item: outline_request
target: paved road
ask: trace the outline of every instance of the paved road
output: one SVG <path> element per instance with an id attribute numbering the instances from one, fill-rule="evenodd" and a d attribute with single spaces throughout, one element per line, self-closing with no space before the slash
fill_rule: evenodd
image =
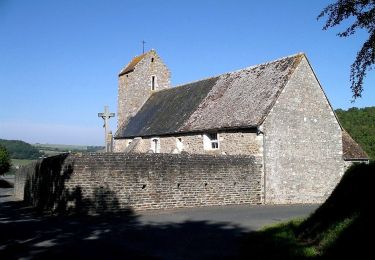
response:
<path id="1" fill-rule="evenodd" d="M 9 196 L 10 189 L 0 189 L 0 259 L 34 258 L 49 259 L 66 257 L 77 258 L 107 259 L 145 257 L 168 259 L 202 259 L 222 257 L 239 257 L 240 241 L 253 230 L 258 229 L 265 225 L 294 218 L 308 216 L 318 205 L 261 206 L 231 206 L 155 211 L 147 211 L 139 213 L 130 212 L 118 214 L 109 214 L 105 216 L 48 216 L 38 215 L 29 207 Z"/>
<path id="2" fill-rule="evenodd" d="M 282 221 L 286 221 L 295 218 L 302 218 L 307 216 L 317 208 L 318 204 L 309 204 L 307 205 L 237 205 L 233 206 L 211 207 L 187 209 L 168 210 L 160 211 L 146 211 L 139 214 L 139 221 L 145 224 L 155 225 L 168 223 L 171 224 L 176 224 L 188 221 L 205 221 L 208 223 L 220 223 L 224 225 L 239 227 L 244 230 L 251 231 L 257 230 L 267 225 L 273 224 Z"/>
<path id="3" fill-rule="evenodd" d="M 14 183 L 14 175 L 9 176 L 7 175 L 5 176 L 0 176 L 0 202 L 12 201 L 15 199 L 11 196 L 13 196 L 13 188 L 7 187 L 9 185 L 13 185 Z"/>

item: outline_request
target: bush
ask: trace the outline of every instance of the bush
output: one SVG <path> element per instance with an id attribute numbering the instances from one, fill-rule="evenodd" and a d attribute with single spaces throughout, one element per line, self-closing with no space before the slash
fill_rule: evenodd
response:
<path id="1" fill-rule="evenodd" d="M 10 160 L 10 156 L 6 148 L 0 145 L 0 175 L 4 175 L 5 173 L 9 171 L 11 165 Z"/>

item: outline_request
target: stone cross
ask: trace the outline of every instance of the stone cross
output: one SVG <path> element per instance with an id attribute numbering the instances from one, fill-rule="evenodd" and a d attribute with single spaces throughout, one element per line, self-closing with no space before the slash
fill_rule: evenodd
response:
<path id="1" fill-rule="evenodd" d="M 105 129 L 105 139 L 104 137 L 105 145 L 105 150 L 106 152 L 110 152 L 110 148 L 107 141 L 108 131 L 108 119 L 115 116 L 115 113 L 110 113 L 108 107 L 109 106 L 105 106 L 104 108 L 104 112 L 102 113 L 98 113 L 98 117 L 102 117 L 104 121 L 104 125 L 103 126 Z"/>

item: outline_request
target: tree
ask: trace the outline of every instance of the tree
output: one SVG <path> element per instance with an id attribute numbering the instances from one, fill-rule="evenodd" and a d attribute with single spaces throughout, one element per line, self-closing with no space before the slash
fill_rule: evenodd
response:
<path id="1" fill-rule="evenodd" d="M 2 175 L 9 171 L 11 165 L 10 161 L 10 157 L 8 152 L 5 147 L 1 146 L 0 147 L 0 175 Z"/>
<path id="2" fill-rule="evenodd" d="M 347 37 L 354 34 L 359 29 L 367 30 L 369 37 L 364 43 L 362 47 L 358 53 L 354 62 L 351 66 L 350 79 L 353 96 L 354 99 L 362 96 L 363 88 L 363 81 L 368 71 L 372 70 L 375 63 L 375 0 L 339 0 L 335 3 L 329 5 L 318 15 L 317 20 L 327 15 L 328 18 L 323 28 L 325 30 L 338 25 L 345 20 L 350 18 L 354 18 L 354 22 L 342 32 L 336 34 L 340 37 Z"/>

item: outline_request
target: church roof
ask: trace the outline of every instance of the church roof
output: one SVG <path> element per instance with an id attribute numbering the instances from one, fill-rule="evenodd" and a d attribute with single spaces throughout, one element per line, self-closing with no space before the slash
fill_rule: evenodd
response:
<path id="1" fill-rule="evenodd" d="M 153 93 L 140 110 L 128 123 L 117 131 L 116 138 L 126 138 L 148 136 L 154 136 L 180 133 L 197 132 L 222 129 L 252 128 L 260 125 L 268 114 L 274 103 L 302 58 L 305 54 L 297 54 L 270 62 L 194 82 Z M 131 67 L 134 60 L 120 73 L 126 73 Z"/>
<path id="2" fill-rule="evenodd" d="M 119 76 L 126 74 L 130 72 L 134 71 L 135 67 L 148 53 L 144 53 L 144 54 L 134 57 L 129 64 L 120 71 Z"/>
<path id="3" fill-rule="evenodd" d="M 344 160 L 368 160 L 369 157 L 366 153 L 360 146 L 357 142 L 353 140 L 351 136 L 344 130 L 342 132 L 343 152 L 343 156 Z"/>

